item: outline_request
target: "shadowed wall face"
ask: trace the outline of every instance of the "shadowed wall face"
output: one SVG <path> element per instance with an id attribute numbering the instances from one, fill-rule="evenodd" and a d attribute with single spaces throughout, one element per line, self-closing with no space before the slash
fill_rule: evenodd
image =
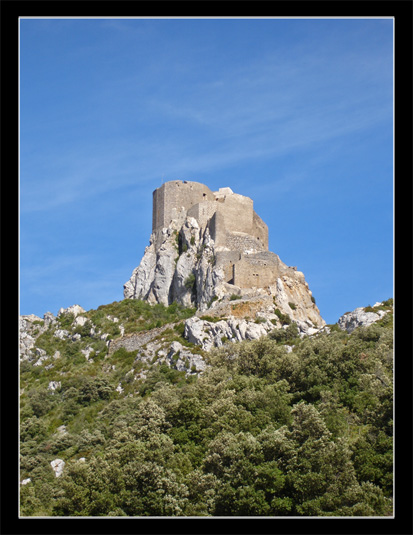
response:
<path id="1" fill-rule="evenodd" d="M 152 231 L 154 231 L 168 226 L 172 220 L 179 218 L 185 217 L 189 209 L 195 205 L 204 201 L 214 201 L 215 197 L 212 191 L 206 186 L 200 183 L 192 182 L 173 181 L 167 182 L 153 192 L 153 226 Z"/>

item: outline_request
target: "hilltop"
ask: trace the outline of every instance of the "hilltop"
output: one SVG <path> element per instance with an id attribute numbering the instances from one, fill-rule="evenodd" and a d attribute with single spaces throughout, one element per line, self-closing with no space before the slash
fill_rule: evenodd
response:
<path id="1" fill-rule="evenodd" d="M 294 266 L 287 266 L 275 253 L 268 251 L 268 227 L 255 211 L 252 199 L 236 193 L 226 186 L 214 192 L 199 182 L 171 181 L 164 184 L 153 192 L 153 222 L 150 240 L 140 263 L 124 286 L 124 298 L 142 299 L 151 303 L 159 303 L 167 306 L 175 302 L 186 307 L 193 307 L 204 314 L 215 316 L 233 316 L 239 319 L 263 319 L 276 322 L 280 316 L 289 316 L 303 332 L 323 327 L 325 323 L 321 316 L 303 273 Z M 231 302 L 238 299 L 244 301 L 236 306 Z"/>

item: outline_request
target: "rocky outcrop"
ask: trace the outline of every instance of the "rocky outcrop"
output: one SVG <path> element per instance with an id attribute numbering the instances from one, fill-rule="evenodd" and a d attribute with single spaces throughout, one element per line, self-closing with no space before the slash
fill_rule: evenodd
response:
<path id="1" fill-rule="evenodd" d="M 124 286 L 124 298 L 142 299 L 152 303 L 161 303 L 167 306 L 175 301 L 185 306 L 194 306 L 200 312 L 213 311 L 218 308 L 231 307 L 235 299 L 250 301 L 257 299 L 268 303 L 267 308 L 270 313 L 277 310 L 282 314 L 287 315 L 295 322 L 309 323 L 309 327 L 319 328 L 325 325 L 306 282 L 303 273 L 287 266 L 273 253 L 266 253 L 276 265 L 279 275 L 272 284 L 264 287 L 243 287 L 227 282 L 224 266 L 216 263 L 216 256 L 223 251 L 216 247 L 210 235 L 208 227 L 202 228 L 194 218 L 188 216 L 181 227 L 173 220 L 168 227 L 153 233 L 140 265 L 134 270 L 130 279 Z M 256 258 L 256 253 L 244 253 L 245 258 Z M 245 306 L 245 315 L 249 315 Z"/>
<path id="2" fill-rule="evenodd" d="M 140 264 L 133 272 L 131 278 L 124 286 L 124 298 L 143 299 L 151 303 L 161 303 L 167 306 L 175 301 L 185 306 L 195 306 L 201 309 L 206 309 L 214 297 L 223 278 L 223 273 L 218 269 L 214 269 L 214 253 L 213 242 L 210 237 L 208 228 L 201 230 L 195 218 L 189 217 L 181 227 L 174 221 L 167 227 L 152 233 L 150 240 L 150 244 L 145 250 L 145 254 Z"/>
<path id="3" fill-rule="evenodd" d="M 61 315 L 68 314 L 72 314 L 75 318 L 81 314 L 83 314 L 86 312 L 80 305 L 74 304 L 76 305 L 72 305 L 65 309 L 63 307 L 59 309 L 57 316 L 60 317 Z"/>
<path id="4" fill-rule="evenodd" d="M 118 349 L 123 348 L 130 352 L 137 351 L 136 360 L 149 364 L 167 364 L 169 367 L 186 373 L 186 375 L 199 374 L 205 370 L 206 364 L 202 355 L 184 346 L 178 341 L 170 341 L 167 336 L 162 336 L 171 330 L 172 325 L 167 324 L 165 326 L 138 333 L 127 335 L 110 342 L 109 347 L 109 356 L 116 352 Z"/>
<path id="5" fill-rule="evenodd" d="M 62 459 L 56 459 L 50 462 L 51 465 L 53 470 L 54 470 L 55 474 L 56 477 L 60 477 L 62 474 L 64 469 L 65 463 Z"/>
<path id="6" fill-rule="evenodd" d="M 232 317 L 214 322 L 201 319 L 196 316 L 185 321 L 185 337 L 191 342 L 202 347 L 204 350 L 208 351 L 214 347 L 220 347 L 228 341 L 235 342 L 246 340 L 254 340 L 266 335 L 270 331 L 274 329 L 274 325 L 267 320 L 263 323 L 256 323 L 243 319 L 239 319 Z"/>
<path id="7" fill-rule="evenodd" d="M 390 310 L 384 310 L 377 308 L 383 305 L 383 303 L 377 303 L 372 307 L 360 307 L 351 312 L 348 312 L 341 316 L 337 322 L 340 329 L 347 331 L 348 333 L 352 333 L 357 327 L 366 327 L 382 319 Z M 376 307 L 377 311 L 373 311 Z"/>
<path id="8" fill-rule="evenodd" d="M 35 349 L 35 342 L 37 337 L 48 329 L 50 325 L 54 324 L 56 320 L 55 316 L 49 312 L 45 312 L 43 319 L 33 314 L 20 316 L 19 328 L 20 334 L 19 339 L 20 361 L 28 360 L 32 360 L 44 357 L 44 354 L 39 353 L 40 349 Z"/>

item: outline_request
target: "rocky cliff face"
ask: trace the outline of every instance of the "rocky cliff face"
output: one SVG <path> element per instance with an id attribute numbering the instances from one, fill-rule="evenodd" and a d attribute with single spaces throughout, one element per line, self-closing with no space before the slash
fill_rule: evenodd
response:
<path id="1" fill-rule="evenodd" d="M 181 227 L 175 220 L 167 227 L 152 233 L 150 240 L 150 245 L 146 248 L 144 256 L 139 266 L 134 270 L 131 279 L 124 285 L 124 298 L 143 299 L 151 303 L 161 303 L 166 306 L 175 301 L 185 306 L 195 306 L 204 311 L 213 299 L 223 279 L 223 274 L 214 265 L 214 245 L 209 234 L 209 229 L 201 229 L 194 218 L 188 217 Z"/>
<path id="2" fill-rule="evenodd" d="M 216 247 L 207 226 L 202 229 L 195 218 L 187 217 L 183 225 L 173 220 L 168 226 L 152 233 L 149 244 L 139 266 L 134 270 L 130 279 L 124 286 L 124 298 L 142 299 L 152 303 L 160 303 L 168 305 L 175 301 L 185 306 L 195 306 L 200 313 L 250 319 L 254 321 L 260 317 L 283 324 L 282 317 L 287 316 L 299 325 L 302 333 L 312 328 L 320 328 L 325 324 L 315 303 L 303 273 L 286 265 L 273 253 L 268 252 L 277 267 L 279 276 L 274 280 L 274 284 L 263 287 L 244 288 L 227 282 L 223 266 L 216 262 L 217 255 L 222 252 L 222 248 Z M 248 258 L 248 251 L 240 253 Z"/>

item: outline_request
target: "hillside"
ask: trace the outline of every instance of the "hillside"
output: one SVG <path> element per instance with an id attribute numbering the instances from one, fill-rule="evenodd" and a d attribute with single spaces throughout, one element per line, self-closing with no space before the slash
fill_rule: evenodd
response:
<path id="1" fill-rule="evenodd" d="M 88 311 L 76 306 L 39 318 L 32 316 L 21 317 L 20 409 L 21 441 L 21 516 L 383 516 L 392 515 L 393 319 L 392 299 L 359 311 L 360 326 L 344 331 L 346 322 L 328 326 L 310 336 L 301 334 L 293 321 L 257 339 L 232 343 L 226 339 L 208 352 L 185 338 L 185 322 L 195 314 L 195 310 L 128 299 Z M 364 327 L 360 313 L 376 315 L 372 324 Z M 211 317 L 207 320 L 212 326 L 220 319 Z"/>

